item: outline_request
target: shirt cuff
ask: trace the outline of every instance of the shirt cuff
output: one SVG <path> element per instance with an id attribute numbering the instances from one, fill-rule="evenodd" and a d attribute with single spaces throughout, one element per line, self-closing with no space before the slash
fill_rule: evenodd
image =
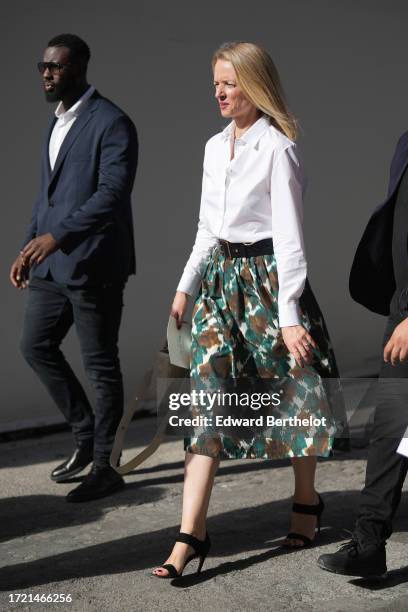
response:
<path id="1" fill-rule="evenodd" d="M 283 304 L 278 304 L 279 312 L 279 324 L 280 328 L 290 326 L 298 325 L 302 325 L 301 318 L 301 313 L 298 301 L 293 301 Z"/>
<path id="2" fill-rule="evenodd" d="M 198 275 L 183 274 L 177 287 L 177 291 L 180 291 L 192 296 L 196 294 L 201 281 L 201 276 L 197 274 Z"/>

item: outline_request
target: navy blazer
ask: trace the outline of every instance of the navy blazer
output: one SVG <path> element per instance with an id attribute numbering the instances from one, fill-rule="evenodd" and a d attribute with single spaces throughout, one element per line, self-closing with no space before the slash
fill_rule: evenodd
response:
<path id="1" fill-rule="evenodd" d="M 129 274 L 135 273 L 135 257 L 131 197 L 137 167 L 138 145 L 136 129 L 130 118 L 120 109 L 110 101 L 94 91 L 64 139 L 52 171 L 49 162 L 49 141 L 56 118 L 50 124 L 43 152 L 40 193 L 34 205 L 31 221 L 24 245 L 34 237 L 50 232 L 59 243 L 59 249 L 33 268 L 32 275 L 43 278 L 50 271 L 56 282 L 77 286 L 93 286 L 118 281 L 126 281 Z"/>
<path id="2" fill-rule="evenodd" d="M 385 202 L 376 208 L 370 219 L 357 248 L 351 270 L 349 284 L 350 292 L 353 299 L 375 313 L 389 316 L 391 299 L 396 289 L 393 266 L 392 251 L 393 221 L 395 202 L 399 184 L 403 174 L 408 164 L 408 130 L 399 139 L 391 164 L 388 192 Z M 407 266 L 408 264 L 408 244 L 407 246 Z"/>

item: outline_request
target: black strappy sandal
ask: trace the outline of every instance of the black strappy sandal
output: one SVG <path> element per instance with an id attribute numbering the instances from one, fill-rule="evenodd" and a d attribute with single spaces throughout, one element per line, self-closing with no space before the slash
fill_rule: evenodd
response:
<path id="1" fill-rule="evenodd" d="M 200 574 L 203 564 L 211 546 L 211 542 L 208 533 L 206 533 L 206 537 L 204 541 L 199 540 L 195 537 L 186 533 L 180 532 L 175 541 L 182 542 L 192 547 L 195 552 L 190 555 L 186 560 L 184 565 L 179 574 L 174 565 L 169 563 L 161 566 L 160 567 L 168 571 L 168 575 L 160 575 L 153 572 L 152 575 L 162 578 L 176 578 L 181 577 L 187 564 L 191 561 L 196 558 L 200 559 L 196 575 Z"/>
<path id="2" fill-rule="evenodd" d="M 314 505 L 304 505 L 306 504 L 293 503 L 292 511 L 300 514 L 311 515 L 315 515 L 317 518 L 317 536 L 320 532 L 321 528 L 321 516 L 323 511 L 325 507 L 324 503 L 319 493 L 317 493 L 319 499 L 319 503 Z M 310 546 L 315 543 L 316 537 L 312 539 L 305 535 L 295 532 L 291 532 L 285 537 L 288 539 L 298 539 L 304 542 L 304 546 L 292 545 L 287 543 L 282 546 L 288 548 L 302 548 Z"/>

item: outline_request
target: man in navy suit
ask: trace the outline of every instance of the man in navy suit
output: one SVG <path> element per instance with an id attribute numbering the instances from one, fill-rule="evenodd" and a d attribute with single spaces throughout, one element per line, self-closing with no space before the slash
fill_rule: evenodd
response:
<path id="1" fill-rule="evenodd" d="M 386 201 L 374 211 L 357 249 L 350 276 L 350 291 L 353 298 L 371 311 L 388 317 L 383 343 L 383 357 L 379 375 L 378 394 L 367 464 L 365 486 L 361 494 L 358 516 L 351 541 L 343 545 L 336 553 L 322 555 L 318 561 L 320 568 L 346 575 L 360 576 L 368 578 L 387 574 L 385 544 L 392 532 L 392 521 L 400 501 L 402 488 L 408 469 L 408 458 L 396 452 L 408 424 L 408 131 L 399 140 L 391 165 L 389 187 Z"/>
<path id="2" fill-rule="evenodd" d="M 80 502 L 108 495 L 124 487 L 124 481 L 109 464 L 115 433 L 123 412 L 123 387 L 117 345 L 123 302 L 123 291 L 128 275 L 135 273 L 135 260 L 131 197 L 137 164 L 138 145 L 136 129 L 127 115 L 88 84 L 86 74 L 90 53 L 88 45 L 76 35 L 63 34 L 51 39 L 45 51 L 43 61 L 38 64 L 47 101 L 59 103 L 48 131 L 43 153 L 40 192 L 34 205 L 31 221 L 19 255 L 11 267 L 10 280 L 19 289 L 29 288 L 21 346 L 22 354 L 43 383 L 72 428 L 76 446 L 73 455 L 51 472 L 51 479 L 63 482 L 92 463 L 92 468 L 80 485 L 68 494 L 67 502 Z M 60 349 L 60 344 L 73 324 L 76 328 L 86 373 L 95 391 L 96 403 L 94 412 L 81 385 Z"/>

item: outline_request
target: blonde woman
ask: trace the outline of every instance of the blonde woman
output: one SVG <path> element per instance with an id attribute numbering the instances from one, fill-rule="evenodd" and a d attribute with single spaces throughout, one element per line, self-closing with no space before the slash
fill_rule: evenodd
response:
<path id="1" fill-rule="evenodd" d="M 303 177 L 295 142 L 297 131 L 296 121 L 287 109 L 278 73 L 268 53 L 257 45 L 245 42 L 226 43 L 216 51 L 212 60 L 215 94 L 222 117 L 231 121 L 223 131 L 210 138 L 205 147 L 202 193 L 198 230 L 194 246 L 178 286 L 171 310 L 179 327 L 185 313 L 189 296 L 196 296 L 193 312 L 191 377 L 195 385 L 222 389 L 226 380 L 239 378 L 245 365 L 249 363 L 260 379 L 286 378 L 293 382 L 295 390 L 286 401 L 286 415 L 326 417 L 326 427 L 306 431 L 299 428 L 282 429 L 278 439 L 256 434 L 252 440 L 207 431 L 185 440 L 186 459 L 181 531 L 165 564 L 152 572 L 158 577 L 169 578 L 180 576 L 189 560 L 199 558 L 199 572 L 210 547 L 210 540 L 206 530 L 206 517 L 214 478 L 220 458 L 260 458 L 271 459 L 292 458 L 295 484 L 291 529 L 284 543 L 290 547 L 310 545 L 320 524 L 323 503 L 314 486 L 316 457 L 330 454 L 334 434 L 328 400 L 323 388 L 321 376 L 338 376 L 324 320 L 307 282 L 302 226 Z"/>

